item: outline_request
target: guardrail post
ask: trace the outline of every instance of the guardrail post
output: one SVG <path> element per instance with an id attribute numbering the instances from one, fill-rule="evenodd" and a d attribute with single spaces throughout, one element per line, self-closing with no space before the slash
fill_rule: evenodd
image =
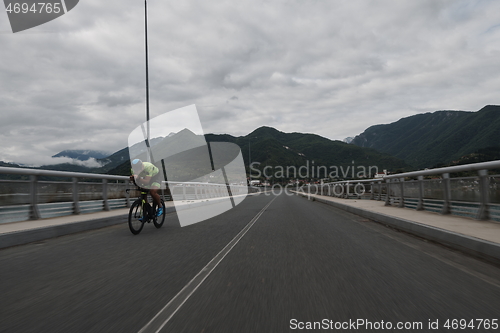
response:
<path id="1" fill-rule="evenodd" d="M 450 177 L 449 173 L 445 173 L 441 175 L 443 180 L 444 200 L 443 207 L 441 213 L 442 214 L 450 214 L 451 210 L 451 203 L 450 205 L 451 198 L 451 194 Z"/>
<path id="2" fill-rule="evenodd" d="M 33 220 L 37 220 L 41 218 L 40 212 L 38 206 L 38 177 L 35 175 L 31 175 L 30 178 L 30 219 Z"/>
<path id="3" fill-rule="evenodd" d="M 382 181 L 379 181 L 378 184 L 378 189 L 379 193 L 378 194 L 378 199 L 376 200 L 381 201 L 382 193 Z"/>
<path id="4" fill-rule="evenodd" d="M 370 196 L 370 200 L 374 200 L 375 196 L 374 191 L 374 182 L 371 182 L 370 185 L 370 190 L 371 194 Z"/>
<path id="5" fill-rule="evenodd" d="M 80 214 L 79 199 L 78 182 L 78 178 L 76 177 L 72 177 L 72 189 L 73 209 L 73 214 L 77 215 Z"/>
<path id="6" fill-rule="evenodd" d="M 125 191 L 126 203 L 126 207 L 129 208 L 130 208 L 131 205 L 130 200 L 130 194 L 128 190 Z M 124 183 L 125 187 L 129 187 L 131 183 L 130 181 Z"/>
<path id="7" fill-rule="evenodd" d="M 479 179 L 480 201 L 480 207 L 478 212 L 477 219 L 484 220 L 490 219 L 489 218 L 489 178 L 487 170 L 478 170 Z"/>
<path id="8" fill-rule="evenodd" d="M 386 193 L 385 206 L 390 206 L 390 179 L 386 179 Z"/>
<path id="9" fill-rule="evenodd" d="M 345 197 L 347 199 L 349 199 L 349 193 L 350 195 L 349 188 L 350 187 L 349 184 L 350 186 L 349 182 L 346 182 L 345 185 L 346 186 Z"/>
<path id="10" fill-rule="evenodd" d="M 399 179 L 400 183 L 400 199 L 399 206 L 400 208 L 404 208 L 404 178 L 401 178 Z"/>
<path id="11" fill-rule="evenodd" d="M 423 185 L 423 176 L 418 176 L 418 184 L 417 182 L 418 190 L 418 200 L 416 210 L 424 210 L 423 199 L 423 194 L 424 190 Z"/>
<path id="12" fill-rule="evenodd" d="M 103 190 L 102 188 L 103 205 L 103 209 L 104 211 L 108 211 L 110 210 L 109 206 L 108 197 L 108 183 L 107 179 L 103 179 L 102 184 Z"/>

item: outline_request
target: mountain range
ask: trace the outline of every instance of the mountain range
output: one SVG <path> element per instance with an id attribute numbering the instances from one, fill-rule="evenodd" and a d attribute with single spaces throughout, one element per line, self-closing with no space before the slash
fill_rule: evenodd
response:
<path id="1" fill-rule="evenodd" d="M 240 147 L 247 172 L 250 172 L 249 161 L 253 162 L 253 169 L 262 171 L 266 167 L 295 167 L 295 171 L 302 166 L 308 166 L 307 174 L 312 176 L 312 167 L 324 166 L 337 168 L 336 176 L 342 177 L 342 173 L 337 169 L 342 167 L 346 176 L 346 170 L 352 170 L 354 166 L 365 168 L 366 176 L 385 169 L 393 171 L 404 170 L 409 167 L 402 160 L 369 148 L 358 147 L 344 142 L 332 140 L 314 134 L 292 133 L 285 133 L 270 127 L 260 127 L 248 135 L 237 137 L 227 134 L 207 134 L 204 139 L 208 142 L 232 142 Z M 129 147 L 120 150 L 109 156 L 95 160 L 103 166 L 95 168 L 87 168 L 81 165 L 68 163 L 43 166 L 42 169 L 116 174 L 121 176 L 130 174 Z M 190 145 L 194 147 L 199 145 L 200 137 L 187 130 L 183 130 L 176 134 L 152 139 L 151 144 L 153 154 L 159 156 L 173 155 L 174 150 Z M 140 149 L 141 144 L 132 146 L 133 156 L 145 159 L 145 151 Z M 327 169 L 327 174 L 323 168 L 321 176 L 325 178 L 331 170 Z M 296 173 L 289 172 L 290 177 L 295 178 Z M 349 172 L 347 177 L 351 177 L 353 173 Z M 370 166 L 375 168 L 369 169 Z M 67 151 L 64 155 L 68 155 Z"/>
<path id="2" fill-rule="evenodd" d="M 299 167 L 307 164 L 328 167 L 377 166 L 379 171 L 385 169 L 394 172 L 442 166 L 495 160 L 500 158 L 500 106 L 489 105 L 476 112 L 464 111 L 439 111 L 406 117 L 390 124 L 372 126 L 352 139 L 350 143 L 332 140 L 314 134 L 294 133 L 285 133 L 270 127 L 260 127 L 247 135 L 238 137 L 227 134 L 206 134 L 205 139 L 209 142 L 230 142 L 240 146 L 247 172 L 251 161 L 254 169 L 262 170 L 266 167 Z M 78 163 L 70 163 L 42 166 L 41 169 L 117 174 L 128 175 L 130 171 L 129 148 L 126 147 L 110 155 L 100 151 L 64 150 L 53 157 L 68 157 L 81 161 L 93 158 L 100 167 L 89 168 Z M 153 138 L 150 143 L 152 148 L 163 154 L 165 150 L 170 151 L 173 143 L 177 141 L 177 147 L 192 140 L 200 140 L 188 131 L 182 131 L 176 134 L 172 133 L 164 137 Z M 132 149 L 137 156 L 144 153 L 143 144 L 136 144 Z M 0 166 L 21 167 L 15 164 L 0 162 Z"/>
<path id="3" fill-rule="evenodd" d="M 292 133 L 284 133 L 270 127 L 260 127 L 248 135 L 237 137 L 227 134 L 205 134 L 206 142 L 232 142 L 241 148 L 242 156 L 248 173 L 250 170 L 248 161 L 255 162 L 252 169 L 261 171 L 268 166 L 273 167 L 277 166 L 298 168 L 305 165 L 314 166 L 333 166 L 345 168 L 355 166 L 365 166 L 366 170 L 370 166 L 376 166 L 379 170 L 388 169 L 394 171 L 408 168 L 404 161 L 384 153 L 379 153 L 373 149 L 359 147 L 339 141 L 334 141 L 314 134 Z M 114 174 L 127 175 L 130 171 L 130 164 L 127 149 L 118 152 L 106 158 L 114 168 L 105 167 L 109 173 Z M 163 151 L 169 151 L 175 136 L 164 139 L 158 151 L 158 155 L 166 156 Z M 194 133 L 191 138 L 184 130 L 176 134 L 185 142 L 195 142 Z"/>
<path id="4" fill-rule="evenodd" d="M 362 133 L 354 138 L 351 143 L 360 147 L 372 148 L 376 150 L 404 160 L 408 164 L 415 168 L 431 168 L 436 166 L 452 164 L 466 155 L 475 153 L 480 149 L 488 148 L 491 150 L 500 149 L 500 106 L 488 105 L 476 112 L 456 111 L 438 111 L 431 113 L 420 114 L 404 118 L 390 124 L 371 126 Z"/>
<path id="5" fill-rule="evenodd" d="M 360 166 L 377 166 L 379 170 L 388 169 L 392 171 L 403 170 L 409 167 L 405 162 L 388 154 L 382 153 L 370 148 L 357 147 L 338 140 L 331 140 L 314 134 L 294 133 L 285 133 L 270 127 L 260 127 L 246 136 L 236 137 L 226 134 L 221 135 L 211 134 L 206 135 L 207 141 L 212 142 L 221 141 L 232 142 L 238 145 L 241 149 L 245 163 L 248 167 L 249 161 L 261 163 L 253 167 L 261 170 L 267 166 L 292 166 L 299 167 L 307 164 L 307 160 L 312 167 L 313 160 L 315 166 L 337 167 Z"/>

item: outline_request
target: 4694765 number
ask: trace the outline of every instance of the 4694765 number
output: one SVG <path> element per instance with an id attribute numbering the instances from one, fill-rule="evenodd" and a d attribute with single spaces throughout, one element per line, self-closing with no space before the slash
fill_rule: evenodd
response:
<path id="1" fill-rule="evenodd" d="M 460 329 L 464 330 L 465 329 L 471 330 L 478 329 L 485 330 L 483 329 L 490 330 L 490 329 L 495 330 L 499 328 L 498 319 L 473 319 L 469 321 L 464 319 L 447 319 L 443 327 L 447 329 L 451 329 L 455 330 Z"/>
<path id="2" fill-rule="evenodd" d="M 29 13 L 45 13 L 49 14 L 53 13 L 57 14 L 61 12 L 62 8 L 60 3 L 44 3 L 33 3 L 30 7 L 30 4 L 26 3 L 9 3 L 7 7 L 6 6 L 6 10 L 9 14 L 14 12 L 15 14 L 22 13 L 24 14 Z"/>

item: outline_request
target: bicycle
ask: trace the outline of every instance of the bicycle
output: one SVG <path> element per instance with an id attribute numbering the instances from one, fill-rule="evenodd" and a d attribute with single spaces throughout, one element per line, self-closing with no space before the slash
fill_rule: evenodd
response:
<path id="1" fill-rule="evenodd" d="M 161 228 L 165 220 L 166 209 L 165 204 L 163 199 L 161 199 L 161 203 L 163 210 L 163 214 L 158 217 L 156 216 L 156 212 L 148 201 L 148 194 L 149 190 L 145 189 L 139 188 L 140 192 L 139 198 L 131 205 L 129 213 L 128 222 L 129 228 L 131 232 L 135 235 L 139 234 L 143 228 L 144 224 L 152 222 L 157 229 Z"/>

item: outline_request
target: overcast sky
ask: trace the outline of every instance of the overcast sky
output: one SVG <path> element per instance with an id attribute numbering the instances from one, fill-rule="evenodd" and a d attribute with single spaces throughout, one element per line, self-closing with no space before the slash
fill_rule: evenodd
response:
<path id="1" fill-rule="evenodd" d="M 238 136 L 244 135 L 261 126 L 271 126 L 285 132 L 308 132 L 334 139 L 357 135 L 371 125 L 393 122 L 406 116 L 439 110 L 459 110 L 476 111 L 488 104 L 500 104 L 500 1 L 496 0 L 360 0 L 340 1 L 332 0 L 170 1 L 149 0 L 149 21 L 151 117 L 191 104 L 197 105 L 205 133 L 227 133 Z M 51 156 L 65 149 L 95 149 L 113 152 L 126 147 L 128 134 L 145 119 L 144 1 L 140 0 L 80 0 L 79 4 L 64 16 L 43 25 L 15 34 L 11 32 L 5 8 L 0 13 L 0 160 L 30 164 L 49 163 Z"/>

